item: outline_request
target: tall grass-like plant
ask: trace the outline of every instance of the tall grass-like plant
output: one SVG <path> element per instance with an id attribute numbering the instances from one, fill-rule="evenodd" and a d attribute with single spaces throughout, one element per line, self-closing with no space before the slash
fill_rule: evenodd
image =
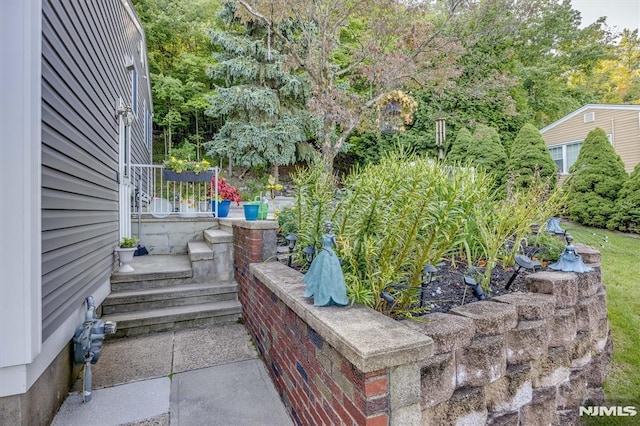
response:
<path id="1" fill-rule="evenodd" d="M 555 215 L 562 207 L 566 199 L 566 193 L 559 189 L 549 189 L 549 179 L 540 179 L 535 176 L 527 188 L 513 189 L 506 200 L 496 199 L 490 202 L 479 203 L 476 207 L 471 218 L 475 232 L 471 237 L 476 239 L 475 243 L 479 244 L 484 255 L 485 270 L 482 278 L 481 285 L 485 291 L 490 291 L 491 287 L 490 279 L 492 270 L 500 263 L 504 266 L 514 265 L 514 259 L 520 248 L 520 244 L 531 231 L 532 225 L 543 223 L 550 217 Z"/>
<path id="2" fill-rule="evenodd" d="M 456 250 L 463 240 L 461 231 L 475 204 L 487 196 L 492 181 L 487 175 L 468 168 L 455 168 L 432 160 L 404 154 L 393 154 L 385 157 L 376 165 L 368 165 L 353 172 L 344 182 L 344 194 L 337 206 L 333 218 L 336 224 L 339 237 L 338 252 L 344 263 L 343 267 L 350 297 L 355 301 L 383 310 L 385 305 L 379 297 L 380 293 L 387 285 L 400 283 L 416 288 L 420 286 L 423 265 L 437 263 L 446 255 Z M 407 291 L 400 295 L 398 306 L 408 308 L 415 292 Z"/>
<path id="3" fill-rule="evenodd" d="M 334 175 L 319 162 L 292 177 L 297 188 L 295 210 L 299 241 L 297 246 L 298 260 L 302 247 L 313 246 L 319 251 L 325 220 L 333 221 L 337 238 L 337 253 L 341 260 L 349 297 L 353 301 L 384 311 L 386 306 L 380 295 L 386 286 L 401 284 L 409 288 L 397 290 L 395 312 L 411 313 L 416 302 L 415 296 L 421 284 L 424 264 L 436 264 L 446 258 L 454 259 L 462 254 L 470 265 L 484 259 L 487 269 L 482 283 L 489 288 L 490 270 L 500 262 L 512 265 L 516 250 L 515 244 L 507 245 L 510 240 L 518 242 L 529 232 L 532 223 L 541 223 L 554 213 L 561 197 L 543 182 L 514 192 L 508 200 L 496 200 L 491 193 L 495 180 L 490 174 L 470 167 L 456 167 L 406 153 L 394 153 L 383 157 L 379 163 L 356 168 L 344 181 L 338 192 Z"/>
<path id="4" fill-rule="evenodd" d="M 301 261 L 301 249 L 311 246 L 319 250 L 322 246 L 322 236 L 325 222 L 332 218 L 335 202 L 334 198 L 337 192 L 337 181 L 331 170 L 326 167 L 326 163 L 317 155 L 308 168 L 297 170 L 291 177 L 296 188 L 294 210 L 298 240 L 296 252 L 294 256 Z"/>

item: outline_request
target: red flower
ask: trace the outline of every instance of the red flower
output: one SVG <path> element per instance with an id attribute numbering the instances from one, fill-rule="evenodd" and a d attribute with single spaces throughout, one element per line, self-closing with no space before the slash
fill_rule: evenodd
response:
<path id="1" fill-rule="evenodd" d="M 228 184 L 224 178 L 220 177 L 218 179 L 218 197 L 220 201 L 224 200 L 228 200 L 233 201 L 240 205 L 241 197 L 238 188 Z M 211 187 L 213 188 L 215 184 L 215 175 L 211 181 Z M 212 197 L 216 194 L 208 194 Z"/>

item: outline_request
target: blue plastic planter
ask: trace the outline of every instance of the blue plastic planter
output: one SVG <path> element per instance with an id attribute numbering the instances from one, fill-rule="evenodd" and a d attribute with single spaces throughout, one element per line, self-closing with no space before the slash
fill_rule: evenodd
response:
<path id="1" fill-rule="evenodd" d="M 259 204 L 246 204 L 242 207 L 244 207 L 244 211 L 245 219 L 248 221 L 253 221 L 257 220 L 258 216 L 259 208 Z"/>
<path id="2" fill-rule="evenodd" d="M 230 205 L 231 201 L 229 200 L 224 200 L 220 202 L 218 202 L 214 200 L 213 202 L 212 200 L 212 213 L 215 217 L 215 205 L 217 202 L 218 206 L 218 217 L 221 218 L 227 217 L 229 213 Z"/>

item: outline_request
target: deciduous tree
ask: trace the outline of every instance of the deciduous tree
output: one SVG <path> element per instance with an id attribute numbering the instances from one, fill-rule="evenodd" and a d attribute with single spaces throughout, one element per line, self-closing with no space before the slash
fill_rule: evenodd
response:
<path id="1" fill-rule="evenodd" d="M 343 149 L 350 133 L 364 123 L 371 114 L 371 108 L 386 92 L 401 87 L 419 87 L 433 91 L 441 91 L 451 86 L 460 73 L 456 63 L 463 51 L 456 24 L 474 14 L 485 14 L 489 4 L 505 3 L 499 0 L 480 2 L 470 2 L 455 0 L 435 4 L 431 2 L 400 2 L 393 0 L 343 0 L 323 1 L 301 0 L 239 0 L 238 14 L 246 21 L 258 21 L 264 23 L 272 36 L 281 42 L 288 57 L 286 64 L 305 73 L 313 84 L 308 106 L 319 122 L 318 131 L 318 144 L 326 160 L 331 164 L 336 154 Z"/>

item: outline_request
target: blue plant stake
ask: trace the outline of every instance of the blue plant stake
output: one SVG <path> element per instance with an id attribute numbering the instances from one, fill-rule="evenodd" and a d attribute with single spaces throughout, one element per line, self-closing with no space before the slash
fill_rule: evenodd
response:
<path id="1" fill-rule="evenodd" d="M 570 234 L 566 234 L 567 245 L 556 263 L 549 265 L 550 269 L 568 272 L 586 273 L 594 270 L 584 264 L 580 255 L 576 253 L 575 248 L 572 244 L 573 239 Z"/>
<path id="2" fill-rule="evenodd" d="M 323 236 L 323 246 L 321 251 L 315 258 L 303 278 L 306 285 L 304 297 L 314 297 L 314 306 L 324 306 L 337 305 L 346 306 L 349 302 L 346 292 L 346 286 L 340 262 L 333 249 L 336 245 L 335 236 L 332 231 L 333 226 L 330 222 L 326 222 L 325 226 L 326 232 Z"/>

